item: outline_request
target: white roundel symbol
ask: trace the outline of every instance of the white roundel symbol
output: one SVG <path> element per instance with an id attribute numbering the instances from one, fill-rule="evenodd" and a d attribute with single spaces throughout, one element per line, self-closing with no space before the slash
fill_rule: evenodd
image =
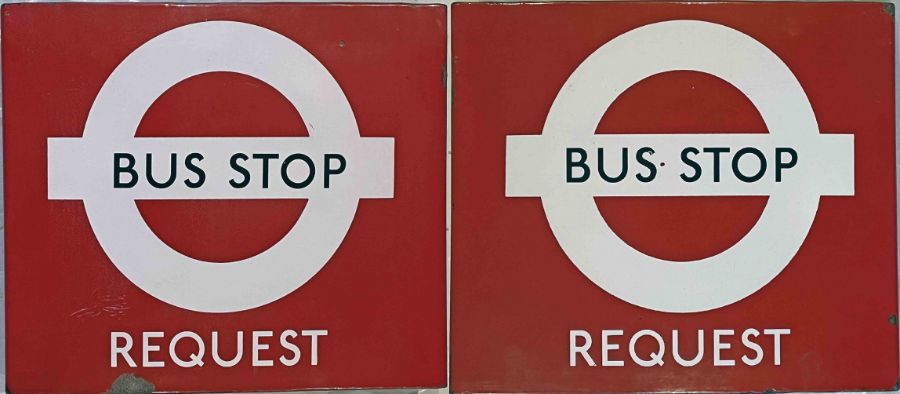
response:
<path id="1" fill-rule="evenodd" d="M 774 53 L 758 41 L 732 28 L 701 21 L 680 20 L 651 24 L 630 31 L 604 44 L 581 63 L 568 79 L 552 104 L 541 135 L 509 136 L 507 142 L 507 197 L 540 197 L 553 234 L 571 261 L 595 284 L 624 301 L 652 310 L 683 313 L 711 310 L 739 301 L 759 290 L 779 274 L 793 258 L 811 229 L 821 195 L 853 195 L 853 137 L 848 134 L 821 134 L 808 99 L 793 73 Z M 594 196 L 682 196 L 765 195 L 771 196 L 757 223 L 739 242 L 717 255 L 690 262 L 673 262 L 649 256 L 631 247 L 613 232 L 594 203 Z M 740 90 L 758 108 L 770 134 L 718 134 L 594 135 L 594 131 L 607 109 L 620 94 L 636 83 L 655 74 L 679 70 L 699 71 L 718 77 Z M 734 179 L 708 180 L 687 183 L 678 178 L 681 147 L 730 146 L 732 154 L 742 146 L 752 146 L 768 153 L 780 146 L 794 147 L 798 162 L 777 182 L 770 177 L 751 184 Z M 653 160 L 672 164 L 660 168 L 657 180 L 645 183 L 629 178 L 617 184 L 590 181 L 578 184 L 566 183 L 566 147 L 612 148 L 608 161 L 617 160 L 619 147 L 651 146 L 656 150 Z"/>
<path id="2" fill-rule="evenodd" d="M 117 66 L 98 93 L 88 116 L 82 138 L 51 138 L 48 142 L 48 196 L 52 199 L 82 199 L 94 234 L 108 257 L 129 280 L 156 298 L 181 308 L 205 312 L 235 312 L 268 304 L 299 288 L 321 269 L 333 255 L 349 230 L 360 198 L 390 198 L 393 191 L 393 138 L 361 138 L 350 105 L 338 84 L 322 64 L 300 45 L 274 31 L 244 23 L 216 21 L 188 25 L 165 32 L 140 46 Z M 190 77 L 209 72 L 232 72 L 247 75 L 269 84 L 290 101 L 303 118 L 309 133 L 309 138 L 137 138 L 133 137 L 145 112 L 158 97 L 175 84 Z M 298 221 L 278 243 L 251 258 L 222 264 L 213 264 L 183 255 L 160 240 L 145 223 L 135 203 L 135 199 L 213 199 L 217 198 L 308 198 L 308 203 Z M 340 152 L 346 156 L 346 171 L 328 187 L 318 184 L 299 190 L 277 185 L 236 189 L 229 186 L 228 157 L 235 152 L 281 153 L 282 157 L 301 151 L 312 157 L 321 152 Z M 206 185 L 192 190 L 179 181 L 165 190 L 142 185 L 128 189 L 114 189 L 110 178 L 113 153 L 125 151 L 141 159 L 145 153 L 157 153 L 162 166 L 170 153 L 198 152 L 204 155 L 203 164 L 208 164 Z"/>

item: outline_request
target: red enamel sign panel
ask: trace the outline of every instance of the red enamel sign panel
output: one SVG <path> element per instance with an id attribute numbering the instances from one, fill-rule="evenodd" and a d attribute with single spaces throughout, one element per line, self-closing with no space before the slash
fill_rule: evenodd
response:
<path id="1" fill-rule="evenodd" d="M 457 4 L 452 9 L 453 82 L 451 388 L 461 392 L 530 391 L 812 391 L 891 389 L 898 378 L 893 5 L 872 3 L 563 3 L 555 4 Z"/>
<path id="2" fill-rule="evenodd" d="M 163 5 L 15 4 L 2 8 L 6 241 L 8 386 L 12 392 L 94 392 L 138 386 L 163 391 L 234 391 L 327 388 L 442 387 L 446 381 L 445 256 L 445 106 L 446 8 L 439 5 Z"/>

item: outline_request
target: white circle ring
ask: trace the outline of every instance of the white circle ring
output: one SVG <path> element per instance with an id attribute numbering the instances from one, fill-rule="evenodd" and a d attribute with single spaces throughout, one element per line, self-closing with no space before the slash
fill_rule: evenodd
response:
<path id="1" fill-rule="evenodd" d="M 805 239 L 817 212 L 819 196 L 816 191 L 799 187 L 787 193 L 771 195 L 757 223 L 739 242 L 717 255 L 690 262 L 673 262 L 646 255 L 627 244 L 612 231 L 595 204 L 592 195 L 556 191 L 542 195 L 542 203 L 553 233 L 570 260 L 594 283 L 624 301 L 656 311 L 683 313 L 706 311 L 734 303 L 752 294 L 767 284 L 787 266 Z M 744 33 L 718 24 L 687 19 L 650 24 L 630 31 L 604 44 L 579 65 L 566 82 L 553 103 L 543 129 L 543 134 L 563 139 L 571 135 L 592 135 L 603 115 L 616 98 L 632 85 L 650 76 L 668 71 L 685 70 L 704 72 L 722 79 L 739 89 L 758 109 L 770 133 L 802 143 L 815 138 L 819 132 L 811 105 L 796 77 L 778 56 L 762 44 Z"/>
<path id="2" fill-rule="evenodd" d="M 157 98 L 176 83 L 193 76 L 210 72 L 234 72 L 254 77 L 272 86 L 289 100 L 303 117 L 311 138 L 347 140 L 359 138 L 357 124 L 349 103 L 335 80 L 317 59 L 297 43 L 273 31 L 250 24 L 226 21 L 212 21 L 186 25 L 166 32 L 146 42 L 126 57 L 111 74 L 96 97 L 86 123 L 83 138 L 98 144 L 128 146 L 145 112 Z M 350 226 L 357 208 L 358 195 L 330 196 L 326 199 L 310 198 L 300 218 L 281 240 L 263 252 L 243 260 L 222 264 L 212 264 L 183 255 L 160 240 L 145 223 L 134 201 L 127 198 L 115 198 L 98 191 L 84 197 L 85 208 L 92 228 L 101 246 L 112 262 L 131 282 L 158 299 L 181 308 L 203 312 L 232 312 L 250 309 L 275 301 L 300 287 L 323 267 L 340 245 Z"/>

